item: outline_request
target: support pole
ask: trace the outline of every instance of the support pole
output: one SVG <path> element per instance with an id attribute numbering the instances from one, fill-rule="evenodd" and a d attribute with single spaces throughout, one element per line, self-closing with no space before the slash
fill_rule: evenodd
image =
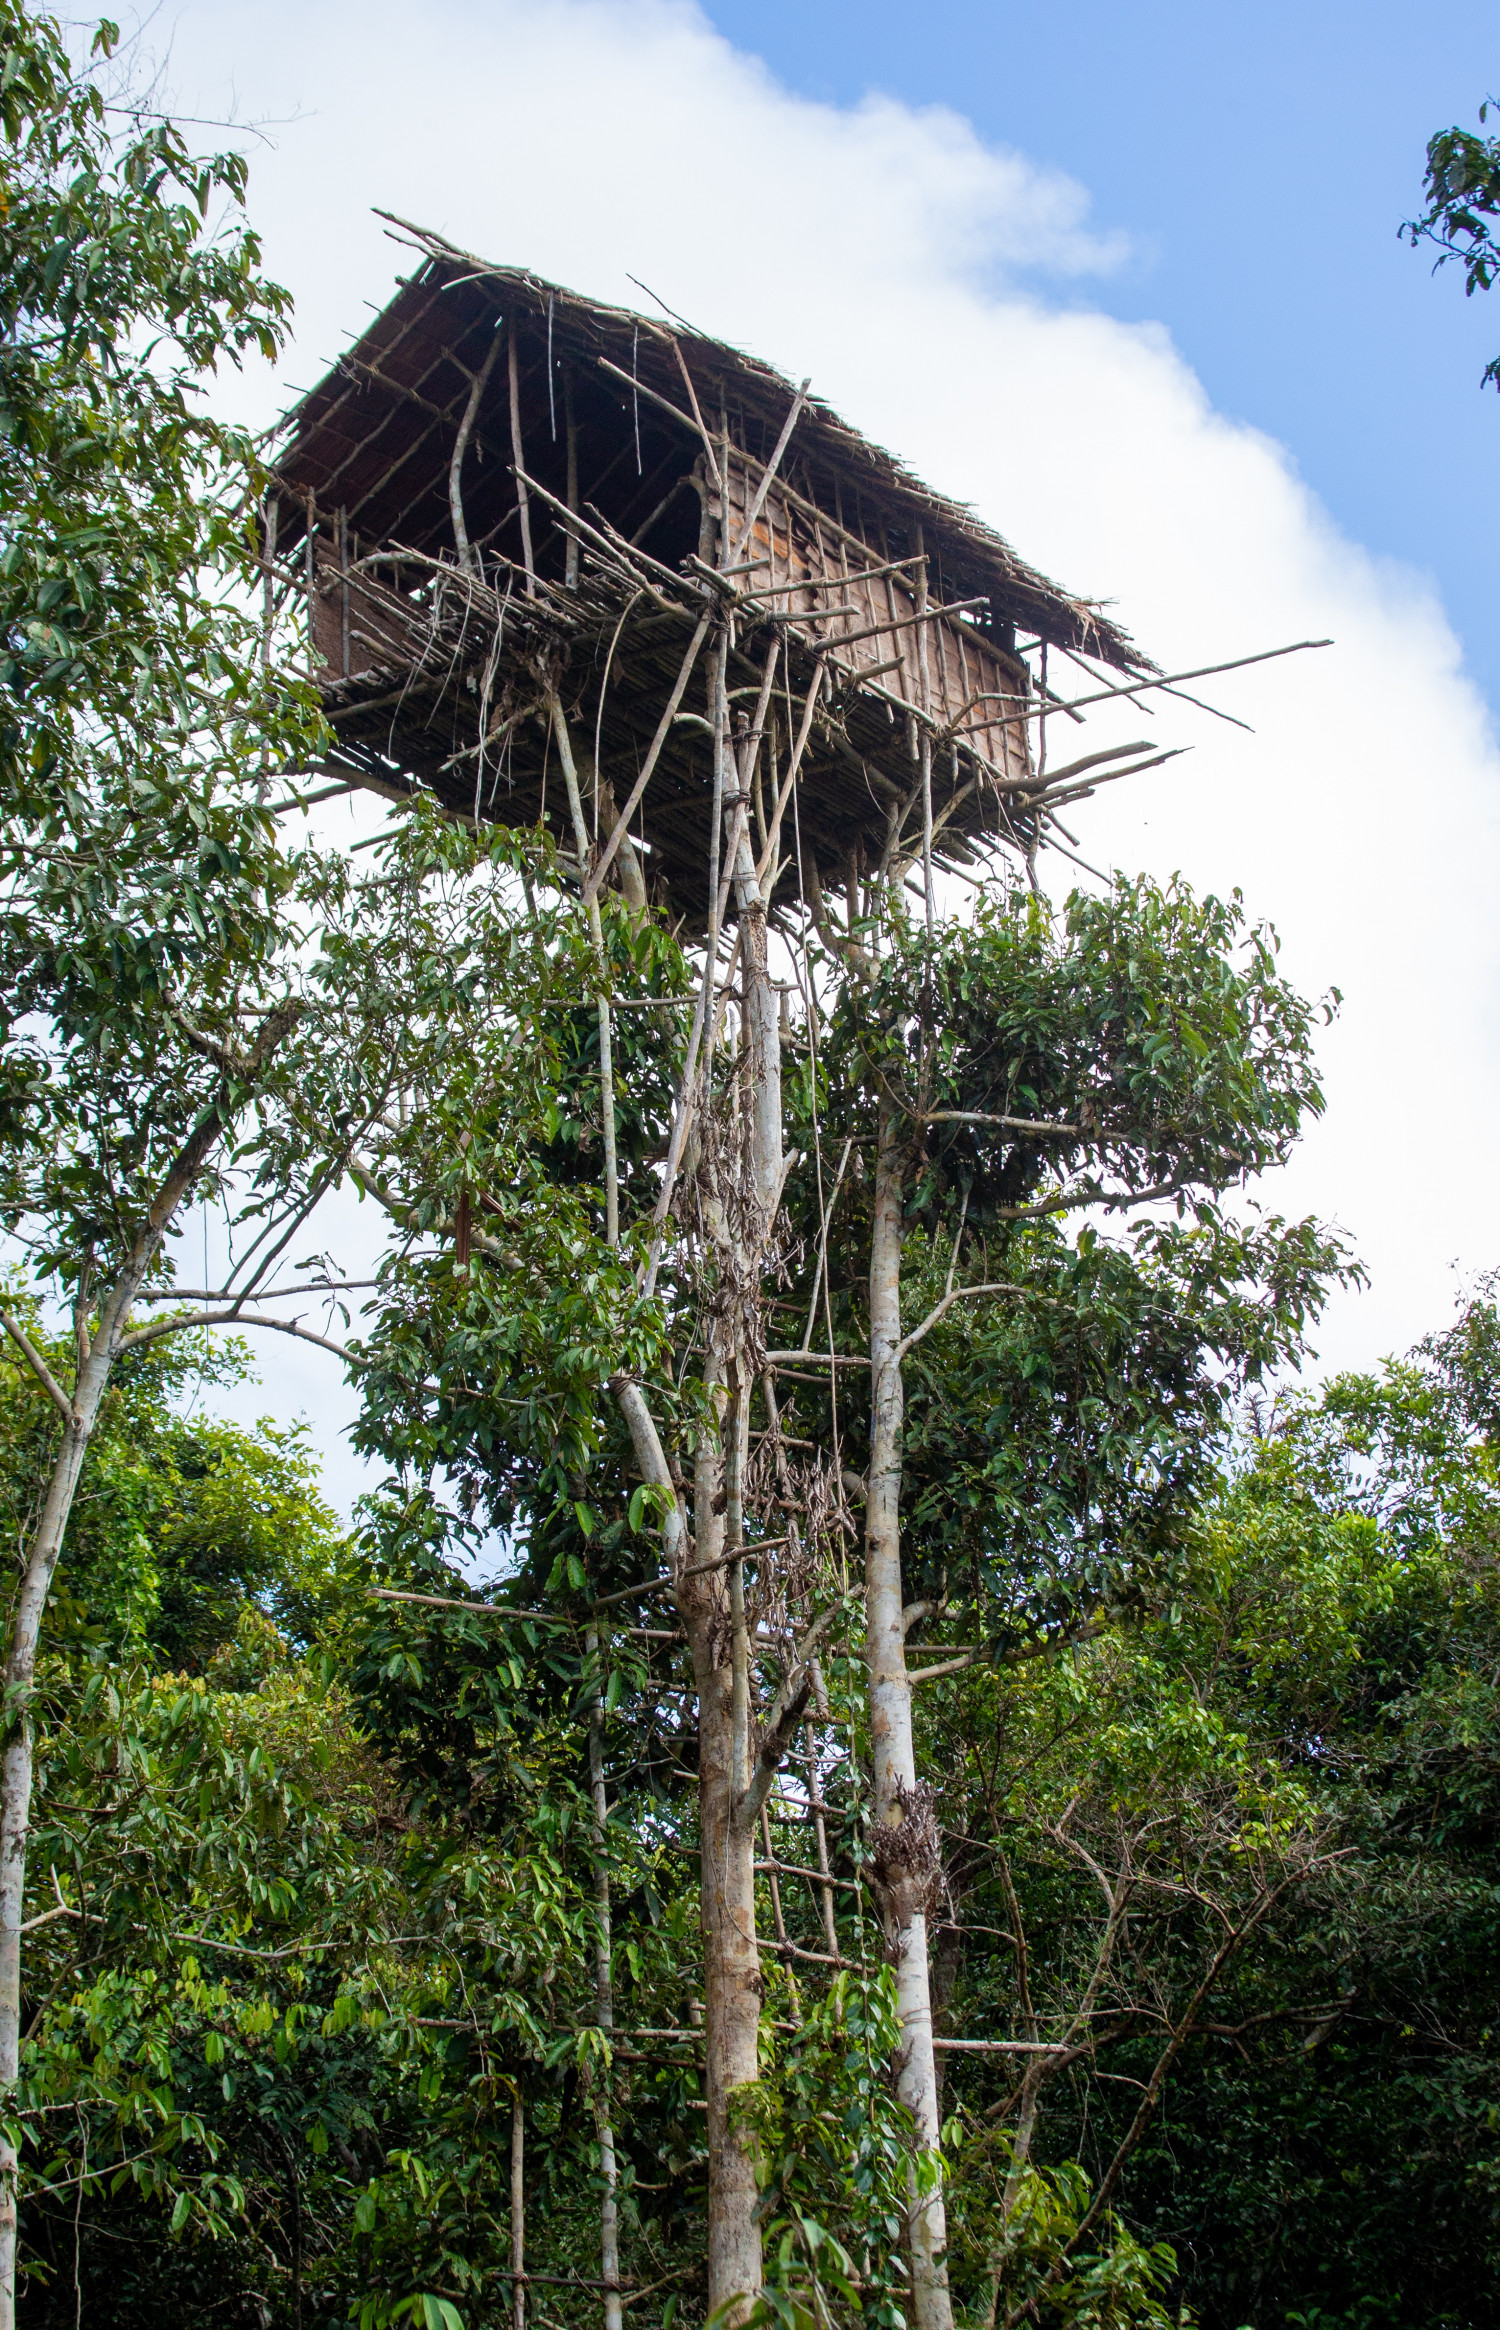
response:
<path id="1" fill-rule="evenodd" d="M 913 2330 L 953 2330 L 947 2277 L 945 2210 L 938 2154 L 939 2120 L 928 1957 L 927 1911 L 941 1875 L 936 1829 L 916 1776 L 910 1684 L 906 1667 L 900 1544 L 901 1452 L 904 1403 L 901 1355 L 900 1283 L 906 1151 L 893 1103 L 882 1096 L 875 1177 L 870 1282 L 871 1422 L 866 1514 L 866 1617 L 877 1878 L 902 2027 L 902 2047 L 896 2066 L 898 2095 L 912 2115 L 918 2147 L 938 2174 L 924 2193 L 914 2160 L 909 2181 Z M 891 1833 L 907 1830 L 899 1845 Z M 883 1856 L 882 1834 L 891 1841 Z"/>
<path id="2" fill-rule="evenodd" d="M 602 1696 L 596 1688 L 589 1719 L 589 1762 L 592 1805 L 597 1925 L 595 1948 L 595 1996 L 597 2021 L 602 2032 L 613 2032 L 611 1890 L 605 1851 L 608 1804 L 604 1769 Z M 622 2330 L 618 2236 L 618 2172 L 607 2083 L 596 2091 L 595 2105 L 602 2187 L 600 2209 L 601 2275 L 604 2286 L 604 2330 Z M 598 1627 L 589 1628 L 587 1638 L 589 1653 L 597 1663 L 600 1643 Z"/>
<path id="3" fill-rule="evenodd" d="M 579 507 L 578 435 L 574 413 L 572 368 L 565 364 L 563 374 L 566 443 L 566 500 L 569 513 L 576 517 Z M 576 531 L 569 529 L 565 557 L 565 587 L 570 591 L 577 591 L 579 576 L 579 541 Z"/>
<path id="4" fill-rule="evenodd" d="M 519 2084 L 512 2096 L 510 2163 L 510 2258 L 512 2282 L 512 2330 L 525 2330 L 525 2292 L 524 2143 L 524 2106 Z"/>
<path id="5" fill-rule="evenodd" d="M 597 892 L 585 889 L 599 987 L 597 1003 L 600 1050 L 600 1072 L 606 1208 L 606 1238 L 611 1247 L 619 1244 L 619 1211 L 611 1014 L 608 996 L 608 975 Z M 567 722 L 559 699 L 553 696 L 551 708 L 553 727 L 563 771 L 580 871 L 586 874 L 591 847 Z"/>
<path id="6" fill-rule="evenodd" d="M 458 565 L 466 572 L 476 571 L 478 563 L 468 538 L 462 500 L 461 477 L 467 447 L 487 382 L 499 350 L 500 339 L 498 329 L 493 334 L 478 374 L 472 380 L 470 392 L 456 438 L 449 468 L 449 503 Z"/>
<path id="7" fill-rule="evenodd" d="M 513 316 L 508 335 L 508 357 L 510 425 L 527 596 L 535 597 L 535 572 L 520 412 L 517 324 Z"/>

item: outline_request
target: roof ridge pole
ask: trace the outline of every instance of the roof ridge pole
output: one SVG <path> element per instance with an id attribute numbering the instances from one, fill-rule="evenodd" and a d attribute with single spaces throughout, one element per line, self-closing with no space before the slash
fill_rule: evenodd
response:
<path id="1" fill-rule="evenodd" d="M 535 597 L 535 572 L 520 415 L 518 337 L 518 320 L 513 314 L 508 331 L 508 358 L 510 426 L 527 596 Z"/>

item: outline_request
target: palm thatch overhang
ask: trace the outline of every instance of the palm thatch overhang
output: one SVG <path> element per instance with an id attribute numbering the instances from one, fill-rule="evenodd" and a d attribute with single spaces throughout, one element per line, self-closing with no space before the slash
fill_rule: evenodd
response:
<path id="1" fill-rule="evenodd" d="M 707 336 L 588 300 L 520 269 L 492 266 L 412 228 L 419 263 L 359 340 L 288 416 L 273 463 L 265 533 L 268 568 L 306 596 L 315 669 L 336 742 L 326 773 L 396 795 L 427 787 L 457 815 L 548 826 L 566 852 L 574 843 L 547 708 L 554 689 L 564 701 L 601 836 L 649 761 L 651 775 L 630 822 L 652 894 L 695 929 L 704 925 L 714 757 L 707 655 L 686 656 L 705 616 L 726 647 L 729 716 L 742 727 L 755 716 L 772 641 L 781 643 L 755 775 L 757 820 L 804 739 L 773 908 L 813 885 L 843 889 L 921 854 L 923 767 L 931 790 L 933 863 L 961 867 L 1000 842 L 1030 854 L 1047 836 L 1055 785 L 1036 776 L 1032 746 L 1038 683 L 1017 647 L 1046 641 L 1139 676 L 1156 670 L 1098 610 L 1044 579 L 968 509 L 942 497 L 767 365 Z"/>

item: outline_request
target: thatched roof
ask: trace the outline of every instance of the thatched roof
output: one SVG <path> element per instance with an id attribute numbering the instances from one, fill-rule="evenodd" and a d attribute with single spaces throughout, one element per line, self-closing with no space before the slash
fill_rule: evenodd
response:
<path id="1" fill-rule="evenodd" d="M 324 511 L 340 508 L 361 541 L 390 540 L 435 553 L 451 541 L 447 487 L 452 435 L 499 314 L 526 317 L 556 360 L 572 366 L 579 423 L 617 433 L 623 413 L 640 442 L 638 477 L 648 477 L 681 427 L 663 412 L 685 405 L 680 349 L 711 431 L 724 413 L 748 452 L 767 458 L 786 417 L 795 388 L 776 368 L 717 339 L 592 300 L 519 268 L 494 265 L 411 228 L 425 256 L 394 297 L 323 379 L 290 411 L 276 473 L 298 502 L 310 490 Z M 994 620 L 1134 672 L 1156 668 L 1100 610 L 1037 572 L 968 507 L 937 493 L 812 396 L 798 421 L 797 472 L 826 511 L 842 501 L 848 521 L 871 520 L 907 540 L 919 525 L 941 566 L 949 597 L 990 596 Z M 476 537 L 512 494 L 503 385 L 496 382 L 491 427 L 475 433 L 478 460 L 489 459 L 493 492 L 466 488 L 476 505 L 469 532 Z M 545 442 L 527 437 L 540 476 L 563 423 L 554 375 Z M 300 521 L 294 506 L 284 524 L 282 543 L 295 541 Z"/>
<path id="2" fill-rule="evenodd" d="M 703 335 L 604 306 L 520 270 L 494 267 L 413 230 L 421 262 L 357 343 L 290 414 L 273 473 L 275 560 L 306 596 L 324 703 L 336 733 L 329 770 L 384 791 L 430 790 L 454 813 L 547 829 L 572 846 L 551 754 L 551 702 L 565 699 L 604 806 L 635 796 L 632 829 L 661 902 L 701 926 L 714 785 L 705 668 L 681 695 L 709 609 L 723 650 L 726 716 L 743 723 L 754 699 L 767 711 L 762 772 L 772 792 L 788 765 L 796 772 L 796 866 L 782 858 L 774 902 L 789 905 L 817 880 L 854 902 L 873 869 L 910 866 L 914 848 L 961 868 L 997 843 L 1032 854 L 1090 762 L 1043 776 L 1032 760 L 1044 696 L 1018 649 L 1017 631 L 1141 675 L 1155 669 L 1098 610 L 1039 576 L 969 510 L 939 495 L 763 362 Z"/>

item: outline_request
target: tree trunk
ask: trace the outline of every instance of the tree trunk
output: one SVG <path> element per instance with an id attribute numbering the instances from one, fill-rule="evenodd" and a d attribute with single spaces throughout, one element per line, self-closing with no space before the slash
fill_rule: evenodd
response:
<path id="1" fill-rule="evenodd" d="M 693 1665 L 698 1702 L 699 1798 L 709 2172 L 708 2309 L 741 2321 L 763 2282 L 756 2139 L 738 2118 L 738 2105 L 759 2077 L 759 2027 L 763 1990 L 756 1925 L 754 1856 L 757 1817 L 743 1806 L 753 1756 L 750 1659 L 740 1567 L 723 1559 L 744 1544 L 742 1500 L 759 1301 L 783 1179 L 779 1006 L 768 964 L 765 906 L 740 797 L 753 781 L 754 739 L 747 740 L 734 797 L 723 791 L 725 714 L 721 657 L 715 667 L 716 762 L 722 811 L 731 822 L 732 875 L 739 918 L 743 1039 L 738 1138 L 722 1169 L 736 1178 L 735 1205 L 722 1188 L 706 1188 L 698 1195 L 704 1235 L 715 1251 L 729 1302 L 712 1333 L 704 1380 L 717 1408 L 719 1432 L 704 1431 L 695 1458 L 693 1548 L 684 1563 L 681 1513 L 668 1519 L 667 1550 Z M 670 1477 L 643 1394 L 617 1379 L 615 1386 L 643 1476 L 661 1484 Z"/>
<path id="2" fill-rule="evenodd" d="M 512 2306 L 512 2330 L 525 2330 L 526 2314 L 524 2182 L 524 2105 L 518 2084 L 512 2099 L 510 2170 L 510 2247 Z"/>
<path id="3" fill-rule="evenodd" d="M 611 1904 L 610 1877 L 604 1855 L 608 1806 L 603 1761 L 603 1707 L 597 1696 L 590 1714 L 589 1753 L 596 1877 L 597 1932 L 595 1948 L 595 1988 L 597 2020 L 605 2033 L 613 2030 Z M 617 2172 L 609 2088 L 606 2083 L 597 2091 L 596 2116 L 602 2187 L 600 2210 L 601 2248 L 601 2277 L 604 2283 L 604 2330 L 623 2330 L 619 2279 Z M 589 1648 L 598 1654 L 598 1632 L 590 1630 Z"/>
<path id="4" fill-rule="evenodd" d="M 144 1265 L 112 1289 L 90 1353 L 79 1371 L 69 1416 L 12 1614 L 3 1677 L 11 1724 L 0 1759 L 0 2107 L 9 2110 L 19 2072 L 23 1924 L 29 1818 L 33 1781 L 34 1729 L 30 1708 L 40 1630 L 87 1451 Z M 0 2330 L 14 2330 L 17 2237 L 16 2150 L 0 2130 Z"/>
<path id="5" fill-rule="evenodd" d="M 705 1432 L 695 1463 L 695 1536 L 689 1538 L 651 1409 L 639 1385 L 619 1376 L 612 1383 L 642 1477 L 672 1498 L 664 1529 L 664 1546 L 693 1663 L 698 1700 L 700 1848 L 709 2169 L 708 2311 L 729 2304 L 733 2322 L 749 2307 L 733 2307 L 735 2299 L 751 2300 L 761 2287 L 762 2264 L 754 2145 L 735 2122 L 734 2099 L 758 2078 L 758 2041 L 761 1989 L 754 1897 L 754 1824 L 734 1821 L 734 1675 L 725 1653 L 730 1631 L 729 1596 L 722 1567 L 690 1577 L 682 1573 L 722 1559 L 725 1536 L 723 1451 L 712 1435 Z"/>
<path id="6" fill-rule="evenodd" d="M 29 1707 L 40 1626 L 97 1409 L 90 1416 L 76 1415 L 65 1431 L 64 1445 L 53 1472 L 43 1513 L 29 1551 L 27 1567 L 13 1617 L 4 1675 L 7 1693 L 12 1695 L 13 1723 L 0 1758 L 0 2093 L 9 2105 L 19 2073 L 21 1982 L 21 1942 L 35 1733 Z M 14 2330 L 17 2228 L 16 2149 L 0 2130 L 0 2330 Z"/>
<path id="7" fill-rule="evenodd" d="M 699 1705 L 699 1781 L 709 2150 L 709 2310 L 755 2295 L 762 2281 L 756 2143 L 736 2118 L 737 2097 L 759 2079 L 758 2032 L 763 1991 L 756 1926 L 754 1818 L 740 1816 L 752 1759 L 749 1653 L 740 1568 L 733 1564 L 690 1582 L 680 1600 L 694 1663 Z M 766 917 L 746 821 L 739 815 L 732 872 L 740 921 L 745 1098 L 738 1158 L 741 1205 L 718 1211 L 713 1234 L 744 1305 L 756 1308 L 783 1180 L 779 1009 L 768 967 Z M 742 1497 L 752 1385 L 750 1347 L 758 1338 L 758 1322 L 736 1314 L 724 1322 L 720 1369 L 728 1384 L 717 1447 L 705 1436 L 697 1455 L 695 1481 L 695 1566 L 718 1561 L 744 1543 Z M 751 783 L 748 764 L 738 770 L 741 789 Z"/>
<path id="8" fill-rule="evenodd" d="M 698 1694 L 699 1796 L 709 2170 L 708 2311 L 751 2297 L 762 2287 L 762 2256 L 754 2140 L 736 2120 L 737 2096 L 759 2078 L 758 2040 L 762 1990 L 755 1908 L 754 1829 L 736 1822 L 735 1805 L 746 1784 L 743 1716 L 736 1681 L 740 1660 L 724 1653 L 732 1625 L 726 1574 L 722 1570 L 688 1581 L 681 1596 Z M 721 1559 L 726 1535 L 723 1514 L 713 1512 L 724 1491 L 723 1451 L 704 1438 L 695 1471 L 696 1565 Z M 738 1432 L 741 1403 L 727 1406 L 726 1429 Z"/>
<path id="9" fill-rule="evenodd" d="M 914 2330 L 952 2330 L 945 2260 L 946 2226 L 938 2157 L 939 2114 L 928 1963 L 927 1914 L 941 1881 L 941 1858 L 929 1798 L 918 1785 L 914 1754 L 911 1694 L 905 1659 L 900 1541 L 903 1387 L 900 1358 L 900 1285 L 904 1159 L 891 1104 L 881 1099 L 872 1232 L 870 1294 L 872 1402 L 866 1536 L 866 1623 L 875 1814 L 875 1872 L 896 1981 L 904 2042 L 897 2068 L 897 2093 L 912 2115 L 923 2159 L 912 2164 L 910 2226 Z"/>
<path id="10" fill-rule="evenodd" d="M 70 1403 L 34 1353 L 27 1354 L 48 1396 L 67 1408 L 63 1440 L 12 1612 L 3 1676 L 7 1723 L 0 1763 L 0 2111 L 10 2112 L 19 2071 L 22 1932 L 34 1747 L 30 1707 L 40 1630 L 87 1451 L 138 1293 L 169 1229 L 229 1120 L 220 1102 L 205 1107 L 146 1211 L 134 1245 L 107 1292 L 91 1341 L 85 1330 L 82 1293 L 76 1318 L 80 1358 Z M 0 2330 L 14 2330 L 17 2239 L 17 2152 L 0 2130 Z M 292 1026 L 297 1007 L 284 1005 L 269 1013 L 241 1071 L 249 1082 Z"/>

